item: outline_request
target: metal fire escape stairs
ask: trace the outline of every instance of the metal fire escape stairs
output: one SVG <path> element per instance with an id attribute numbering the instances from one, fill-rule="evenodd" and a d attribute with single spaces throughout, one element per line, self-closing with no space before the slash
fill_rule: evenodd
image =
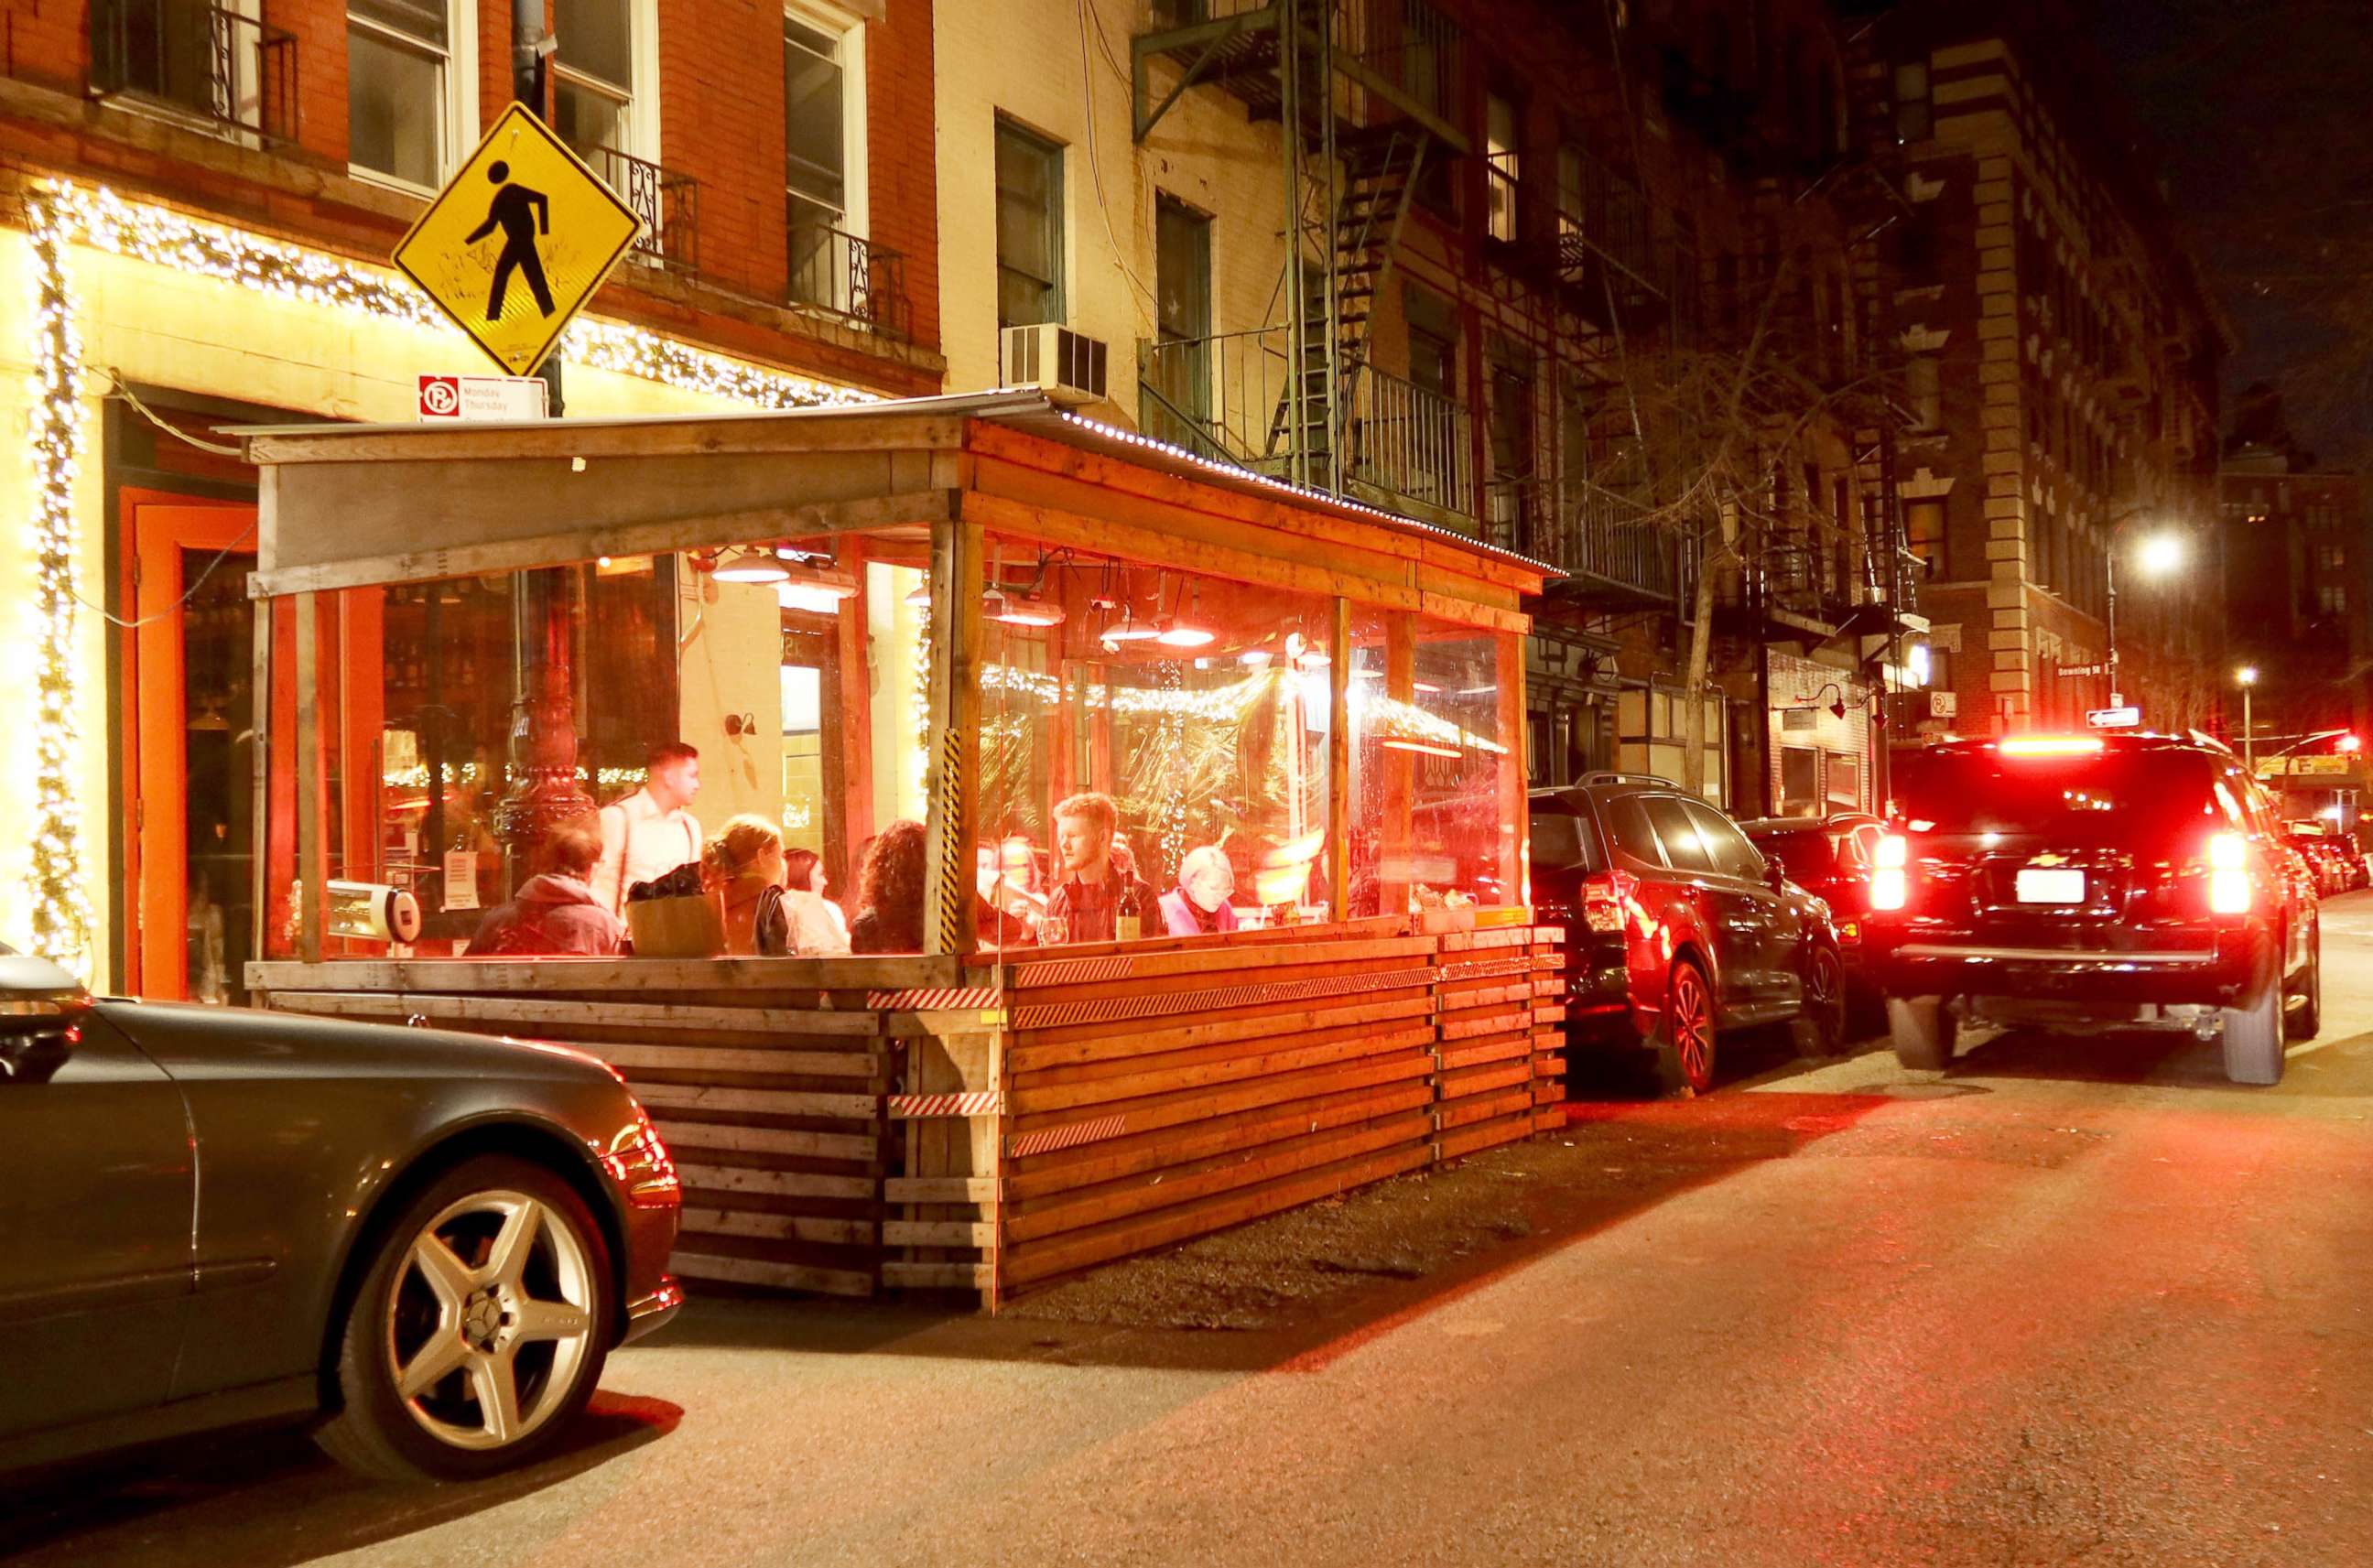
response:
<path id="1" fill-rule="evenodd" d="M 1357 0 L 1274 0 L 1227 14 L 1173 28 L 1133 40 L 1134 134 L 1140 146 L 1188 89 L 1201 82 L 1219 86 L 1244 102 L 1249 118 L 1280 123 L 1288 252 L 1278 289 L 1285 336 L 1284 374 L 1261 451 L 1230 457 L 1296 484 L 1341 495 L 1358 467 L 1364 437 L 1357 413 L 1375 306 L 1392 279 L 1410 207 L 1431 157 L 1467 151 L 1467 140 L 1437 106 L 1419 100 L 1357 47 L 1365 13 Z M 1165 94 L 1154 99 L 1151 62 L 1167 60 L 1179 73 Z"/>

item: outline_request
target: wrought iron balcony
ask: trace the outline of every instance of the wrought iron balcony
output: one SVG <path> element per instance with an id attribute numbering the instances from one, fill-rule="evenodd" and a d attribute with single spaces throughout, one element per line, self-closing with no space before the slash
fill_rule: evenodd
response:
<path id="1" fill-rule="evenodd" d="M 1635 497 L 1571 476 L 1564 482 L 1561 506 L 1534 508 L 1526 518 L 1532 527 L 1523 538 L 1493 541 L 1557 566 L 1569 575 L 1552 585 L 1549 591 L 1589 604 L 1679 606 L 1695 586 L 1696 543 L 1686 527 L 1654 517 Z"/>
<path id="2" fill-rule="evenodd" d="M 789 299 L 794 306 L 825 314 L 903 342 L 912 337 L 911 304 L 905 287 L 903 253 L 824 224 L 795 223 L 789 228 Z"/>
<path id="3" fill-rule="evenodd" d="M 1315 486 L 1329 488 L 1339 462 L 1341 492 L 1379 506 L 1439 513 L 1456 526 L 1472 530 L 1479 515 L 1472 464 L 1473 419 L 1465 405 L 1360 360 L 1348 358 L 1336 366 L 1335 383 L 1340 412 L 1331 423 L 1325 413 L 1327 369 L 1323 357 L 1308 361 L 1297 374 L 1289 358 L 1287 329 L 1278 326 L 1199 338 L 1140 344 L 1140 423 L 1147 434 L 1213 459 L 1279 477 L 1292 477 L 1300 453 Z"/>
<path id="4" fill-rule="evenodd" d="M 634 253 L 689 276 L 699 275 L 699 182 L 691 177 L 605 146 L 577 149 L 617 195 L 643 219 L 643 228 L 634 245 Z"/>
<path id="5" fill-rule="evenodd" d="M 90 91 L 99 98 L 123 97 L 205 122 L 220 129 L 275 141 L 294 140 L 298 88 L 296 38 L 218 0 L 93 0 Z"/>
<path id="6" fill-rule="evenodd" d="M 1464 29 L 1437 8 L 1397 0 L 1152 0 L 1149 30 L 1131 41 L 1136 137 L 1140 141 L 1184 94 L 1201 82 L 1216 85 L 1241 99 L 1255 119 L 1279 119 L 1284 111 L 1280 39 L 1290 17 L 1300 26 L 1303 52 L 1315 46 L 1318 27 L 1325 27 L 1328 59 L 1338 80 L 1310 101 L 1328 104 L 1345 128 L 1358 129 L 1400 119 L 1420 123 L 1454 155 L 1470 150 L 1467 126 L 1467 41 Z M 1176 79 L 1156 102 L 1151 63 L 1160 58 L 1176 68 Z"/>

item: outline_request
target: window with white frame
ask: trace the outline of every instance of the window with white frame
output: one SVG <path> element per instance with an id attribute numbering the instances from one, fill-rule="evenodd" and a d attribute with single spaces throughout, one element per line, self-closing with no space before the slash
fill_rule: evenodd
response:
<path id="1" fill-rule="evenodd" d="M 790 297 L 797 301 L 823 305 L 844 313 L 855 312 L 869 287 L 863 240 L 867 237 L 863 44 L 863 24 L 813 5 L 788 5 L 784 17 L 784 72 L 787 161 L 785 178 Z"/>
<path id="2" fill-rule="evenodd" d="M 431 191 L 441 184 L 455 149 L 467 140 L 474 116 L 470 111 L 468 45 L 475 31 L 474 0 L 348 0 L 349 163 L 355 170 Z"/>
<path id="3" fill-rule="evenodd" d="M 557 47 L 553 62 L 553 127 L 569 146 L 593 161 L 597 171 L 605 172 L 598 151 L 636 157 L 640 141 L 635 121 L 639 54 L 635 0 L 554 0 L 554 30 Z"/>

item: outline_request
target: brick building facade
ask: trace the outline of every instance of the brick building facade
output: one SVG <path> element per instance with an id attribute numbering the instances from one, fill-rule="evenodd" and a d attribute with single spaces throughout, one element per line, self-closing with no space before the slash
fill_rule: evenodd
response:
<path id="1" fill-rule="evenodd" d="M 0 724 L 39 740 L 41 761 L 0 781 L 0 935 L 21 945 L 37 908 L 77 933 L 77 959 L 105 986 L 161 996 L 236 994 L 252 860 L 247 794 L 232 781 L 254 726 L 240 583 L 251 549 L 256 481 L 211 427 L 313 419 L 410 420 L 416 374 L 489 369 L 385 262 L 391 249 L 514 94 L 514 0 L 8 0 L 0 14 L 0 319 L 17 355 L 5 397 L 22 455 L 0 479 L 12 514 L 40 520 L 35 541 L 0 553 L 0 601 L 12 606 L 0 651 L 41 678 L 0 699 Z M 531 0 L 525 22 L 555 41 L 543 106 L 557 129 L 646 221 L 643 235 L 562 345 L 571 415 L 696 412 L 939 392 L 936 180 L 933 166 L 931 0 Z M 784 762 L 696 715 L 686 696 L 686 738 L 723 752 L 719 806 L 781 810 Z M 672 612 L 759 649 L 779 641 L 771 597 L 727 614 L 680 581 Z M 668 673 L 720 710 L 775 701 L 770 668 L 746 690 L 687 668 Z M 199 930 L 206 923 L 233 936 L 201 984 Z"/>
<path id="2" fill-rule="evenodd" d="M 1870 4 L 1853 83 L 1861 134 L 1913 207 L 1884 250 L 1885 286 L 1903 354 L 1903 387 L 1911 426 L 1900 463 L 1908 545 L 1920 563 L 1922 600 L 1935 626 L 1935 689 L 1952 694 L 1954 711 L 1923 717 L 1918 729 L 1978 733 L 2082 723 L 2118 686 L 2108 671 L 2113 594 L 2123 695 L 2155 728 L 2207 727 L 2220 710 L 2222 618 L 2214 527 L 2217 373 L 2227 333 L 2170 229 L 2168 216 L 2073 21 L 2052 4 Z M 2183 562 L 2157 581 L 2146 569 L 2163 557 L 2137 547 L 2152 536 L 2176 541 Z"/>

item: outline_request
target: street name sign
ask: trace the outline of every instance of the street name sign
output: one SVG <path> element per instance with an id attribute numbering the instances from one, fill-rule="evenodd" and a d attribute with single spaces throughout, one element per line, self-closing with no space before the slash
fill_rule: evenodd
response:
<path id="1" fill-rule="evenodd" d="M 2087 711 L 2087 720 L 2088 726 L 2095 728 L 2122 728 L 2138 726 L 2142 720 L 2138 707 L 2128 705 Z"/>
<path id="2" fill-rule="evenodd" d="M 502 377 L 423 374 L 418 377 L 417 415 L 423 422 L 531 421 L 547 418 L 549 384 L 539 377 Z"/>
<path id="3" fill-rule="evenodd" d="M 642 225 L 639 216 L 528 109 L 514 102 L 508 109 L 398 245 L 392 259 L 508 376 L 528 377 L 547 358 L 567 326 L 631 247 Z"/>
<path id="4" fill-rule="evenodd" d="M 2103 663 L 2095 662 L 2077 664 L 2063 664 L 2058 667 L 2058 674 L 2064 677 L 2079 677 L 2097 676 L 2109 673 L 2109 666 Z"/>

